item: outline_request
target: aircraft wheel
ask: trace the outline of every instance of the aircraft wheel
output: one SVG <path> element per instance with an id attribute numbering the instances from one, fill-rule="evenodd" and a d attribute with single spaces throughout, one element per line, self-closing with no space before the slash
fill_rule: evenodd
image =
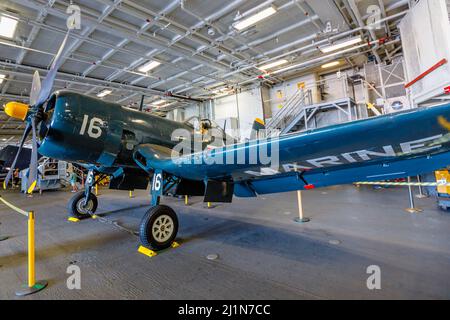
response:
<path id="1" fill-rule="evenodd" d="M 84 219 L 90 217 L 90 215 L 96 212 L 98 204 L 98 199 L 94 194 L 90 193 L 90 200 L 86 204 L 84 203 L 85 199 L 85 192 L 81 191 L 74 195 L 69 202 L 69 211 L 72 216 L 79 219 Z"/>
<path id="2" fill-rule="evenodd" d="M 178 231 L 178 219 L 176 214 L 172 208 L 164 205 L 158 205 L 150 209 L 143 218 L 140 225 L 140 239 L 143 246 L 157 250 L 161 250 L 170 247 L 176 236 Z"/>

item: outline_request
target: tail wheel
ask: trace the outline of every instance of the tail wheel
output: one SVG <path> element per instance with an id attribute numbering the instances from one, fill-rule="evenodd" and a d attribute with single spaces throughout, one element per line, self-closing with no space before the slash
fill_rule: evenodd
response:
<path id="1" fill-rule="evenodd" d="M 167 206 L 159 205 L 150 209 L 144 216 L 140 225 L 140 239 L 143 246 L 151 248 L 155 250 L 161 250 L 170 247 L 172 243 L 175 239 L 178 231 L 178 219 L 174 210 Z"/>
<path id="2" fill-rule="evenodd" d="M 83 219 L 88 217 L 92 214 L 96 212 L 98 204 L 97 198 L 94 194 L 90 193 L 89 200 L 86 204 L 85 201 L 85 192 L 81 191 L 74 195 L 69 202 L 69 211 L 72 216 L 79 219 Z"/>

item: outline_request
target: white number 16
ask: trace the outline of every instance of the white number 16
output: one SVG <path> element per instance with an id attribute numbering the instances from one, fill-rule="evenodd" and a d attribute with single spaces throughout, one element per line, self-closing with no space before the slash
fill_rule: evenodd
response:
<path id="1" fill-rule="evenodd" d="M 102 134 L 102 129 L 100 127 L 104 125 L 104 121 L 102 119 L 98 118 L 95 117 L 90 120 L 89 125 L 89 127 L 88 124 L 89 116 L 84 114 L 82 126 L 80 131 L 80 135 L 84 135 L 86 132 L 86 128 L 88 127 L 87 132 L 88 136 L 95 139 L 99 138 Z"/>
<path id="2" fill-rule="evenodd" d="M 155 191 L 159 191 L 161 187 L 162 174 L 161 173 L 157 173 L 159 174 L 156 174 L 154 179 L 153 180 L 153 184 L 152 189 Z"/>

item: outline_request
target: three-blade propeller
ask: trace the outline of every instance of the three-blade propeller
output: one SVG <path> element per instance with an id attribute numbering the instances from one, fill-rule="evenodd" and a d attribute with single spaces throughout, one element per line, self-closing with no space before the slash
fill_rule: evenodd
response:
<path id="1" fill-rule="evenodd" d="M 46 77 L 41 84 L 40 76 L 38 71 L 34 72 L 30 96 L 30 102 L 28 106 L 17 102 L 9 102 L 4 108 L 6 113 L 11 117 L 26 121 L 27 123 L 26 128 L 20 142 L 18 151 L 6 178 L 3 185 L 4 189 L 6 189 L 13 175 L 17 161 L 23 148 L 23 146 L 31 131 L 32 134 L 32 151 L 28 174 L 28 180 L 27 191 L 30 195 L 34 190 L 37 184 L 38 178 L 38 154 L 37 127 L 42 120 L 43 106 L 51 94 L 57 72 L 63 61 L 65 48 L 68 41 L 69 35 L 71 30 L 69 29 L 55 57 Z"/>

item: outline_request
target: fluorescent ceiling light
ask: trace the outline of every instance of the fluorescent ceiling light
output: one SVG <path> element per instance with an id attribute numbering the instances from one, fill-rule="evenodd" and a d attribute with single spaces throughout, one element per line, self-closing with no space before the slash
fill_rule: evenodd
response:
<path id="1" fill-rule="evenodd" d="M 98 97 L 102 98 L 112 93 L 112 90 L 106 89 L 97 94 L 97 98 Z"/>
<path id="2" fill-rule="evenodd" d="M 234 27 L 238 30 L 242 30 L 257 23 L 258 22 L 276 13 L 277 11 L 274 7 L 270 7 L 257 13 L 235 24 Z"/>
<path id="3" fill-rule="evenodd" d="M 332 62 L 325 64 L 320 67 L 323 69 L 330 68 L 335 66 L 340 65 L 340 61 L 335 61 L 333 62 Z"/>
<path id="4" fill-rule="evenodd" d="M 0 75 L 0 84 L 2 84 L 6 76 L 7 75 L 1 74 Z"/>
<path id="5" fill-rule="evenodd" d="M 5 16 L 0 16 L 0 36 L 8 38 L 13 38 L 15 32 L 17 27 L 18 21 L 12 18 Z"/>
<path id="6" fill-rule="evenodd" d="M 164 104 L 168 101 L 164 100 L 159 100 L 151 103 L 153 104 L 151 105 L 155 105 L 155 106 Z"/>
<path id="7" fill-rule="evenodd" d="M 363 40 L 360 36 L 335 44 L 327 47 L 323 47 L 319 49 L 324 53 L 328 53 L 344 48 L 357 44 L 363 41 Z"/>
<path id="8" fill-rule="evenodd" d="M 138 68 L 138 71 L 145 73 L 146 73 L 151 70 L 155 68 L 161 64 L 162 63 L 160 63 L 156 61 L 151 61 L 147 63 Z"/>
<path id="9" fill-rule="evenodd" d="M 257 67 L 261 70 L 265 70 L 274 68 L 278 66 L 283 65 L 289 62 L 285 59 L 281 59 L 283 60 L 276 61 L 259 67 Z"/>

